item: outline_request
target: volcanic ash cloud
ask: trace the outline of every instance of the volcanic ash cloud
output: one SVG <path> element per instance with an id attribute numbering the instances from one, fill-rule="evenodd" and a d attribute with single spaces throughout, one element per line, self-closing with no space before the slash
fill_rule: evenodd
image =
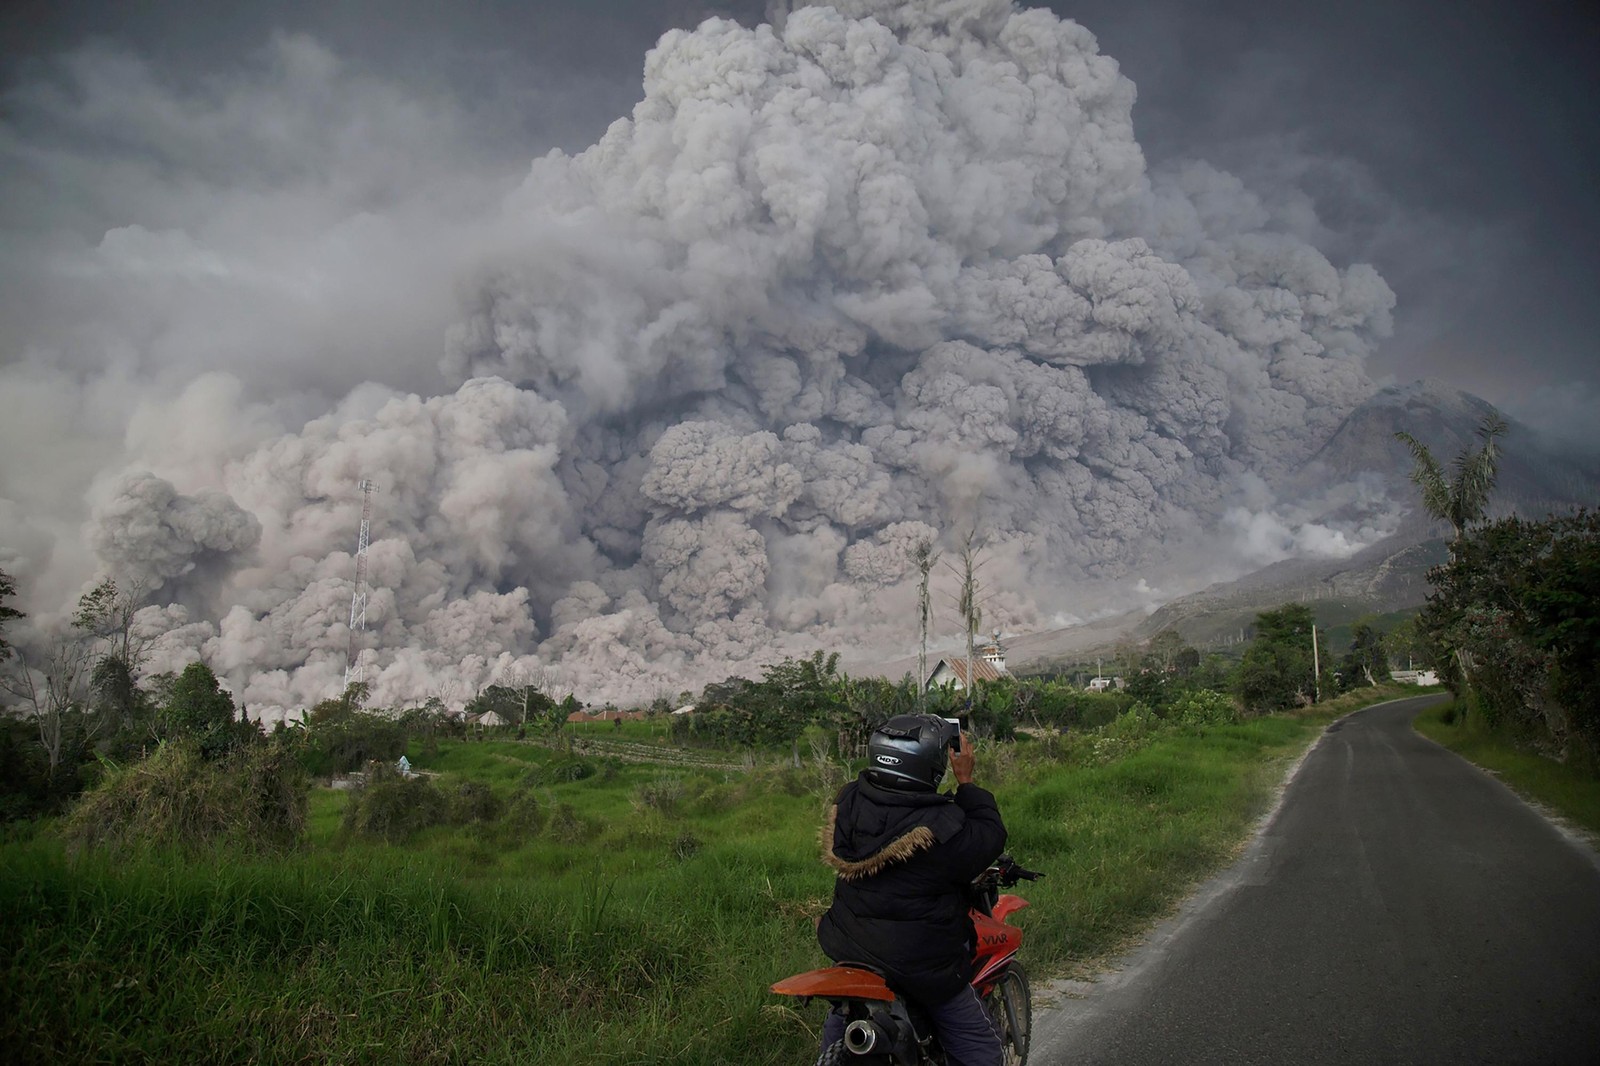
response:
<path id="1" fill-rule="evenodd" d="M 643 101 L 584 153 L 544 155 L 502 207 L 503 246 L 468 273 L 465 309 L 441 363 L 460 391 L 436 397 L 373 393 L 229 464 L 221 484 L 238 516 L 213 496 L 143 506 L 173 516 L 127 529 L 130 506 L 96 516 L 104 561 L 177 578 L 193 559 L 241 561 L 194 602 L 235 604 L 206 634 L 185 618 L 188 647 L 257 680 L 254 700 L 289 707 L 328 696 L 343 668 L 359 478 L 375 479 L 368 675 L 386 704 L 533 674 L 590 697 L 644 700 L 819 644 L 905 651 L 915 645 L 915 571 L 904 556 L 919 538 L 980 530 L 989 546 L 990 623 L 1015 626 L 1061 610 L 1055 593 L 1177 567 L 1171 538 L 1217 529 L 1241 480 L 1273 484 L 1313 453 L 1372 388 L 1362 362 L 1388 328 L 1394 296 L 1370 266 L 1335 267 L 1231 176 L 1197 162 L 1150 174 L 1133 131 L 1134 87 L 1082 26 L 996 0 L 903 4 L 860 1 L 793 10 L 776 29 L 718 21 L 667 34 L 645 60 Z"/>

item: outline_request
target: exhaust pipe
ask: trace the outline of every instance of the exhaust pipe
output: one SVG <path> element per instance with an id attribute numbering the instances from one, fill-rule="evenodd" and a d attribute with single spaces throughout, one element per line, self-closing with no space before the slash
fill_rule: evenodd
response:
<path id="1" fill-rule="evenodd" d="M 844 1036 L 844 1042 L 847 1050 L 854 1055 L 865 1055 L 870 1053 L 881 1043 L 887 1044 L 890 1038 L 878 1025 L 868 1020 L 857 1020 L 847 1025 Z"/>

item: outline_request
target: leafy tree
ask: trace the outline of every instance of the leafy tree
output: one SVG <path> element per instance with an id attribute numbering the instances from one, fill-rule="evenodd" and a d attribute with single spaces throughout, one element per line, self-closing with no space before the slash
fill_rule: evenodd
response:
<path id="1" fill-rule="evenodd" d="M 1013 712 L 1017 702 L 1016 683 L 1007 679 L 984 686 L 982 697 L 972 709 L 969 724 L 974 734 L 980 737 L 991 737 L 998 740 L 1010 740 L 1015 738 L 1015 726 Z"/>
<path id="2" fill-rule="evenodd" d="M 1180 659 L 1184 658 L 1186 652 L 1193 654 L 1194 665 L 1198 665 L 1198 652 L 1188 645 L 1178 630 L 1169 628 L 1162 630 L 1151 637 L 1147 644 L 1141 664 L 1142 668 L 1168 674 L 1178 673 Z"/>
<path id="3" fill-rule="evenodd" d="M 494 713 L 508 723 L 514 723 L 522 721 L 523 699 L 520 691 L 512 687 L 499 685 L 490 685 L 478 693 L 464 708 L 468 717 L 477 717 L 487 713 Z"/>
<path id="4" fill-rule="evenodd" d="M 468 716 L 472 718 L 491 711 L 508 723 L 514 723 L 524 730 L 529 723 L 542 724 L 551 731 L 558 730 L 566 721 L 565 715 L 557 715 L 558 702 L 535 684 L 525 683 L 509 685 L 490 685 L 469 702 L 465 709 Z"/>
<path id="5" fill-rule="evenodd" d="M 248 741 L 255 731 L 248 722 L 239 722 L 232 695 L 223 690 L 213 671 L 203 663 L 195 662 L 185 668 L 172 686 L 171 695 L 161 714 L 161 724 L 166 737 L 194 740 L 205 757 L 214 758 Z"/>
<path id="6" fill-rule="evenodd" d="M 847 730 L 854 711 L 850 702 L 864 691 L 837 672 L 839 653 L 827 654 L 819 650 L 806 660 L 789 658 L 766 668 L 760 682 L 736 676 L 705 686 L 691 720 L 674 720 L 673 729 L 678 736 L 691 735 L 744 746 L 765 747 L 788 745 L 798 761 L 798 740 L 810 725 L 828 725 Z"/>
<path id="7" fill-rule="evenodd" d="M 0 718 L 0 824 L 32 817 L 50 809 L 50 779 L 43 754 L 20 723 L 8 718 Z"/>
<path id="8" fill-rule="evenodd" d="M 1031 679 L 1019 679 L 1019 683 L 1028 684 L 1034 691 L 1029 701 L 1029 716 L 1040 725 L 1053 727 L 1061 731 L 1079 728 L 1094 728 L 1112 721 L 1134 701 L 1124 692 L 1088 692 L 1079 685 L 1067 680 L 1052 680 L 1036 682 Z"/>
<path id="9" fill-rule="evenodd" d="M 119 656 L 109 655 L 100 660 L 92 670 L 90 681 L 93 705 L 96 713 L 104 717 L 113 733 L 138 724 L 144 710 L 145 701 L 128 662 Z"/>
<path id="10" fill-rule="evenodd" d="M 1383 635 L 1369 622 L 1361 621 L 1354 625 L 1352 633 L 1352 644 L 1341 664 L 1346 688 L 1363 682 L 1370 687 L 1390 678 L 1388 656 Z"/>
<path id="11" fill-rule="evenodd" d="M 1173 687 L 1167 674 L 1157 666 L 1146 665 L 1126 677 L 1126 693 L 1135 701 L 1141 703 L 1159 715 L 1170 701 L 1169 689 Z"/>
<path id="12" fill-rule="evenodd" d="M 890 718 L 900 714 L 925 713 L 953 716 L 951 704 L 955 697 L 948 686 L 924 691 L 918 679 L 907 673 L 898 683 L 877 677 L 855 678 L 841 675 L 834 689 L 834 704 L 822 722 L 833 732 L 838 752 L 846 758 L 862 754 L 872 731 Z"/>
<path id="13" fill-rule="evenodd" d="M 438 753 L 440 738 L 461 738 L 465 732 L 465 725 L 461 718 L 448 714 L 442 699 L 436 696 L 428 698 L 422 706 L 405 710 L 397 721 L 404 736 L 421 739 L 423 754 L 432 756 Z"/>
<path id="14" fill-rule="evenodd" d="M 1314 618 L 1310 608 L 1299 604 L 1287 604 L 1275 610 L 1259 614 L 1256 621 L 1257 635 L 1244 654 L 1236 680 L 1236 691 L 1247 708 L 1257 711 L 1275 711 L 1316 701 L 1319 680 L 1315 675 L 1312 641 Z"/>
<path id="15" fill-rule="evenodd" d="M 1453 560 L 1429 574 L 1435 590 L 1418 619 L 1419 632 L 1433 645 L 1435 656 L 1449 655 L 1466 664 L 1463 676 L 1449 679 L 1459 696 L 1468 694 L 1492 727 L 1509 725 L 1544 736 L 1550 745 L 1567 754 L 1578 754 L 1592 765 L 1600 764 L 1600 617 L 1593 606 L 1600 601 L 1600 515 L 1585 511 L 1536 523 L 1513 517 L 1480 527 L 1462 539 Z"/>
<path id="16" fill-rule="evenodd" d="M 1404 669 L 1412 669 L 1418 660 L 1427 665 L 1434 665 L 1424 658 L 1424 644 L 1418 632 L 1416 616 L 1411 616 L 1404 619 L 1394 625 L 1384 636 L 1384 644 L 1392 667 L 1403 664 Z"/>
<path id="17" fill-rule="evenodd" d="M 834 703 L 834 689 L 840 678 L 838 670 L 839 653 L 826 654 L 819 649 L 808 659 L 786 658 L 783 662 L 766 667 L 760 686 L 764 695 L 781 703 L 786 712 L 805 722 L 813 721 Z"/>

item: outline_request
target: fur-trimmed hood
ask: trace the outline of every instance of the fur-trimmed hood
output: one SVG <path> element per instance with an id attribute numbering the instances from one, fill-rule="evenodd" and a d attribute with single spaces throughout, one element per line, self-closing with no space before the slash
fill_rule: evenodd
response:
<path id="1" fill-rule="evenodd" d="M 965 814 L 949 794 L 927 793 L 904 793 L 880 788 L 862 776 L 843 789 L 829 811 L 819 836 L 823 861 L 847 881 L 867 877 L 955 835 L 965 823 Z"/>

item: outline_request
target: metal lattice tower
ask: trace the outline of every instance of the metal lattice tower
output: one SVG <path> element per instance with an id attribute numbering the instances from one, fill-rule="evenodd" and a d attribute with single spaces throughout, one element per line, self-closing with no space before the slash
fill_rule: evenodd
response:
<path id="1" fill-rule="evenodd" d="M 372 505 L 371 498 L 376 486 L 370 479 L 364 479 L 358 484 L 364 496 L 356 556 L 356 572 L 350 619 L 345 680 L 345 688 L 363 680 L 363 668 L 359 658 L 359 634 L 365 631 L 368 590 L 366 571 L 368 555 L 370 523 Z"/>

